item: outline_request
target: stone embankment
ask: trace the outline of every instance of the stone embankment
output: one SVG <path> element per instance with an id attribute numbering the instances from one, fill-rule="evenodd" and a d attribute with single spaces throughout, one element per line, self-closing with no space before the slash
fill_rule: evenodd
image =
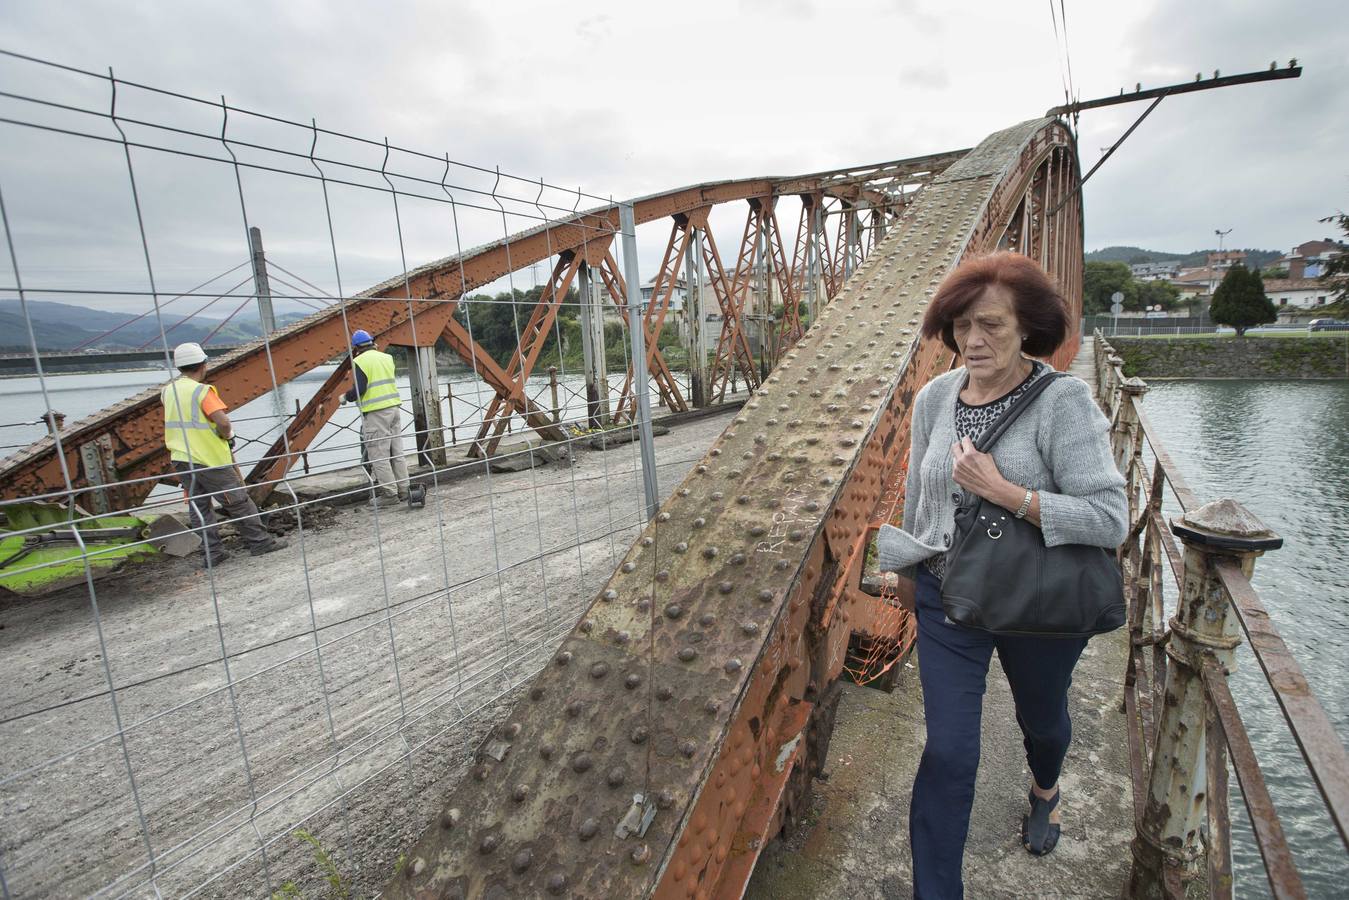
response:
<path id="1" fill-rule="evenodd" d="M 1349 378 L 1349 333 L 1332 333 L 1324 335 L 1290 336 L 1248 336 L 1240 339 L 1230 335 L 1207 337 L 1110 337 L 1109 341 L 1124 360 L 1125 374 L 1146 379 L 1192 378 L 1201 379 L 1326 379 Z"/>

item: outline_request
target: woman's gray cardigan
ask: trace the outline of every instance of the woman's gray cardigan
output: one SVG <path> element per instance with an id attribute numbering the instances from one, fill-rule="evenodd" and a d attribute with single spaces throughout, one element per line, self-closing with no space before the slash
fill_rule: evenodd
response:
<path id="1" fill-rule="evenodd" d="M 1075 377 L 1060 377 L 1050 384 L 992 448 L 992 455 L 1003 478 L 1039 492 L 1041 530 L 1047 547 L 1072 543 L 1114 548 L 1123 542 L 1128 528 L 1128 510 L 1124 478 L 1115 467 L 1108 440 L 1109 423 L 1093 399 L 1088 384 Z M 913 576 L 912 566 L 948 549 L 954 529 L 954 515 L 961 493 L 952 476 L 957 394 L 966 382 L 966 370 L 962 367 L 935 378 L 917 394 L 912 415 L 911 442 L 902 529 L 883 524 L 878 537 L 879 568 Z"/>

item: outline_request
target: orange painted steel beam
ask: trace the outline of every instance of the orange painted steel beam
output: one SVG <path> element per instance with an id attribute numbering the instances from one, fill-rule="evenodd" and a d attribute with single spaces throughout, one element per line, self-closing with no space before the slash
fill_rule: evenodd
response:
<path id="1" fill-rule="evenodd" d="M 509 384 L 505 393 L 498 391 L 491 401 L 470 450 L 470 456 L 480 457 L 494 454 L 512 415 L 528 412 L 524 402 L 526 385 L 573 280 L 583 261 L 581 254 L 568 250 L 560 253 L 546 288 L 542 293 L 518 339 L 517 350 L 512 356 L 506 372 Z"/>

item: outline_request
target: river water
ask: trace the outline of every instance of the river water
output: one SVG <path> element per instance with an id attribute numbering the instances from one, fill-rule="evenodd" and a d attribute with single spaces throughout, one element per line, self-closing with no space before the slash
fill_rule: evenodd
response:
<path id="1" fill-rule="evenodd" d="M 1186 480 L 1202 502 L 1225 498 L 1237 499 L 1286 541 L 1281 549 L 1268 553 L 1256 563 L 1253 583 L 1278 630 L 1293 653 L 1342 740 L 1349 736 L 1349 557 L 1345 537 L 1349 532 L 1349 382 L 1208 381 L 1152 382 L 1143 406 Z M 1349 880 L 1349 860 L 1254 657 L 1243 644 L 1231 685 L 1311 897 L 1344 897 Z M 1238 896 L 1268 896 L 1268 887 L 1234 778 L 1231 799 L 1234 836 L 1234 867 Z"/>
<path id="2" fill-rule="evenodd" d="M 1238 499 L 1285 539 L 1285 546 L 1259 560 L 1253 583 L 1342 738 L 1349 734 L 1349 555 L 1344 546 L 1349 530 L 1349 382 L 1190 381 L 1153 383 L 1144 403 L 1170 454 L 1202 502 L 1227 497 Z M 1349 863 L 1255 661 L 1243 646 L 1232 684 L 1312 897 L 1342 896 L 1349 879 Z M 75 420 L 164 381 L 159 372 L 123 372 L 93 375 L 57 375 L 46 379 L 51 405 Z M 298 402 L 308 401 L 330 371 L 321 369 L 282 387 L 279 397 L 262 397 L 232 413 L 240 437 L 257 439 L 240 447 L 240 461 L 247 464 L 261 455 Z M 352 464 L 359 457 L 353 425 L 359 413 L 346 405 L 311 445 L 310 468 L 320 469 Z M 1234 862 L 1241 896 L 1262 896 L 1267 886 L 1233 778 Z M 35 378 L 0 379 L 0 424 L 35 420 L 46 408 Z M 454 395 L 455 423 L 475 422 L 492 392 L 469 374 L 444 376 Z M 41 425 L 0 428 L 0 457 L 44 433 Z M 584 410 L 580 378 L 563 375 L 560 402 L 572 418 Z M 547 378 L 531 379 L 529 392 L 549 406 Z M 410 396 L 406 378 L 399 381 L 404 398 Z M 471 438 L 471 429 L 461 428 L 459 440 Z"/>
<path id="3" fill-rule="evenodd" d="M 48 375 L 45 380 L 46 397 L 37 377 L 0 378 L 0 458 L 11 455 L 47 433 L 40 419 L 48 407 L 66 415 L 66 426 L 151 387 L 158 388 L 167 380 L 163 371 L 142 371 Z M 262 457 L 295 413 L 297 401 L 302 406 L 317 392 L 334 367 L 324 365 L 229 413 L 238 439 L 234 456 L 244 469 Z M 458 370 L 441 374 L 442 416 L 446 427 L 455 426 L 451 437 L 462 444 L 473 439 L 484 408 L 494 396 L 492 389 L 469 372 Z M 350 403 L 340 408 L 311 444 L 307 455 L 310 471 L 324 471 L 355 465 L 361 458 L 359 446 L 359 411 Z M 585 417 L 584 377 L 563 372 L 557 376 L 557 402 L 564 420 L 577 421 Z M 536 376 L 527 381 L 526 392 L 539 406 L 551 409 L 553 400 L 548 376 Z M 411 449 L 410 385 L 404 375 L 396 380 L 404 403 L 405 450 Z M 621 391 L 624 373 L 609 373 L 612 399 Z"/>

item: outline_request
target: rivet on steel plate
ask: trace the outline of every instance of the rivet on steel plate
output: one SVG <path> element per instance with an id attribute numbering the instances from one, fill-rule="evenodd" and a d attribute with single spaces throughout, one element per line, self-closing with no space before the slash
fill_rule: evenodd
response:
<path id="1" fill-rule="evenodd" d="M 708 546 L 702 552 L 702 554 L 705 558 L 710 559 L 715 558 L 718 554 L 718 549 L 714 546 Z"/>
<path id="2" fill-rule="evenodd" d="M 757 595 L 758 598 L 761 602 L 768 603 L 773 601 L 775 597 L 775 592 L 770 589 L 765 588 L 760 590 Z"/>
<path id="3" fill-rule="evenodd" d="M 730 564 L 738 566 L 746 563 L 747 559 L 744 553 L 737 553 L 732 555 L 729 559 Z"/>
<path id="4" fill-rule="evenodd" d="M 599 827 L 597 819 L 591 818 L 586 818 L 580 825 L 578 829 L 578 835 L 582 841 L 588 841 L 596 835 Z"/>
<path id="5" fill-rule="evenodd" d="M 651 536 L 646 536 L 642 537 L 640 542 L 642 546 L 647 547 L 651 546 L 655 540 Z"/>
<path id="6" fill-rule="evenodd" d="M 750 536 L 758 537 L 763 536 L 766 532 L 766 528 L 761 525 L 753 525 L 749 530 Z"/>
<path id="7" fill-rule="evenodd" d="M 683 614 L 683 610 L 682 606 L 676 603 L 671 603 L 665 607 L 665 615 L 672 620 L 677 619 Z"/>
<path id="8" fill-rule="evenodd" d="M 790 565 L 789 561 L 785 559 L 779 559 L 774 564 L 774 569 L 781 571 L 786 570 Z"/>
<path id="9" fill-rule="evenodd" d="M 732 658 L 725 663 L 723 667 L 726 673 L 730 674 L 738 671 L 743 665 L 742 661 L 738 658 Z"/>
<path id="10" fill-rule="evenodd" d="M 667 701 L 673 697 L 673 690 L 668 686 L 663 685 L 657 689 L 656 694 L 657 698 L 663 701 Z"/>
<path id="11" fill-rule="evenodd" d="M 721 449 L 714 447 L 709 451 L 709 455 L 713 457 L 721 456 Z"/>
<path id="12" fill-rule="evenodd" d="M 639 745 L 645 742 L 649 737 L 649 731 L 647 727 L 639 725 L 634 728 L 630 733 L 630 741 L 635 744 Z"/>
<path id="13" fill-rule="evenodd" d="M 487 834 L 481 840 L 479 844 L 479 851 L 483 854 L 489 854 L 493 852 L 499 844 L 500 840 L 499 836 L 495 834 Z"/>
<path id="14" fill-rule="evenodd" d="M 570 717 L 574 718 L 580 715 L 584 708 L 583 702 L 577 698 L 569 702 L 565 708 L 566 714 Z"/>
<path id="15" fill-rule="evenodd" d="M 724 496 L 723 492 L 719 491 L 713 491 L 709 498 L 715 501 L 720 501 Z"/>
<path id="16" fill-rule="evenodd" d="M 648 861 L 651 855 L 650 849 L 646 844 L 642 844 L 632 850 L 630 854 L 630 858 L 633 864 L 638 866 L 643 865 Z"/>
<path id="17" fill-rule="evenodd" d="M 565 874 L 560 872 L 555 872 L 549 875 L 547 882 L 547 889 L 551 895 L 559 895 L 566 889 L 567 883 L 567 879 Z"/>
<path id="18" fill-rule="evenodd" d="M 583 773 L 589 770 L 593 766 L 593 761 L 589 754 L 583 752 L 577 754 L 573 759 L 571 764 L 574 771 L 578 773 Z"/>
<path id="19" fill-rule="evenodd" d="M 664 583 L 669 580 L 670 574 L 668 570 L 659 570 L 655 576 L 655 580 L 659 583 Z"/>
<path id="20" fill-rule="evenodd" d="M 689 488 L 685 487 L 681 487 L 677 492 L 679 496 L 684 497 L 688 496 L 691 492 Z"/>
<path id="21" fill-rule="evenodd" d="M 636 566 L 635 562 L 631 561 L 625 561 L 620 567 L 622 572 L 626 573 L 630 573 L 635 570 Z"/>
<path id="22" fill-rule="evenodd" d="M 555 659 L 556 664 L 560 666 L 565 666 L 572 660 L 572 653 L 569 651 L 563 651 L 558 653 Z"/>
<path id="23" fill-rule="evenodd" d="M 751 499 L 749 495 L 739 495 L 736 499 L 736 503 L 740 505 L 746 505 L 750 503 Z"/>
<path id="24" fill-rule="evenodd" d="M 734 583 L 727 581 L 722 581 L 718 583 L 718 591 L 722 594 L 730 594 L 734 589 Z"/>
<path id="25" fill-rule="evenodd" d="M 687 758 L 691 758 L 696 754 L 697 748 L 696 744 L 691 740 L 684 740 L 679 747 L 680 753 Z"/>
<path id="26" fill-rule="evenodd" d="M 687 646 L 680 649 L 677 654 L 678 660 L 685 662 L 690 662 L 697 658 L 697 650 Z"/>
<path id="27" fill-rule="evenodd" d="M 441 827 L 448 830 L 454 828 L 463 816 L 459 808 L 450 808 L 442 811 L 439 819 Z"/>
<path id="28" fill-rule="evenodd" d="M 539 747 L 539 755 L 545 760 L 551 760 L 551 759 L 555 752 L 555 748 L 549 744 L 544 744 Z"/>
<path id="29" fill-rule="evenodd" d="M 709 628 L 715 625 L 716 621 L 715 615 L 711 613 L 706 613 L 701 616 L 699 621 L 701 626 L 705 628 Z"/>
<path id="30" fill-rule="evenodd" d="M 529 794 L 529 789 L 527 785 L 519 784 L 514 787 L 512 794 L 512 799 L 518 803 L 522 802 L 528 798 Z"/>
<path id="31" fill-rule="evenodd" d="M 673 549 L 675 553 L 681 554 L 685 553 L 688 549 L 688 544 L 685 542 L 680 542 L 675 545 Z"/>
<path id="32" fill-rule="evenodd" d="M 606 662 L 600 661 L 593 664 L 589 670 L 592 678 L 596 679 L 600 679 L 606 676 L 609 670 L 609 666 Z"/>
<path id="33" fill-rule="evenodd" d="M 626 771 L 621 767 L 617 767 L 610 770 L 606 776 L 606 783 L 612 788 L 620 787 L 626 779 Z"/>
<path id="34" fill-rule="evenodd" d="M 606 589 L 601 596 L 604 601 L 612 601 L 616 599 L 618 595 L 616 590 L 612 589 Z"/>
<path id="35" fill-rule="evenodd" d="M 702 517 L 698 517 L 691 522 L 691 526 L 696 529 L 700 529 L 706 525 L 706 519 Z"/>
<path id="36" fill-rule="evenodd" d="M 535 701 L 541 700 L 545 695 L 545 689 L 538 685 L 531 687 L 530 694 L 531 699 Z M 581 630 L 587 632 L 591 631 L 589 619 L 581 623 Z"/>

